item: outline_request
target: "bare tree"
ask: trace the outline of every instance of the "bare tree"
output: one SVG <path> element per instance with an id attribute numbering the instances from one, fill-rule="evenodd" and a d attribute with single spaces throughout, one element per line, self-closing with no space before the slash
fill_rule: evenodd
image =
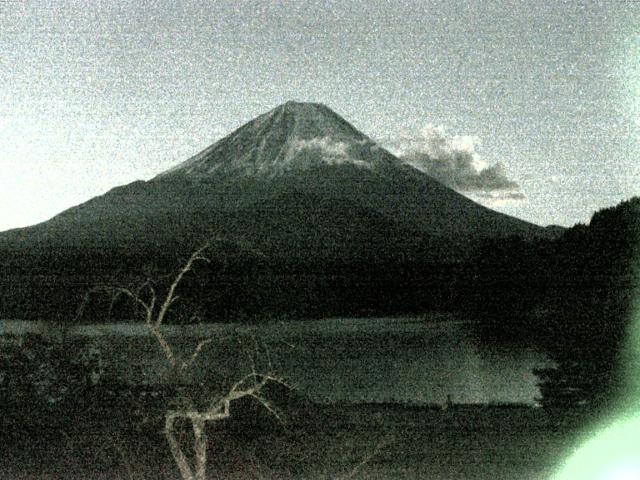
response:
<path id="1" fill-rule="evenodd" d="M 258 372 L 253 360 L 251 372 L 243 376 L 229 387 L 225 392 L 208 399 L 208 405 L 204 408 L 194 402 L 188 401 L 178 408 L 168 409 L 164 415 L 164 433 L 181 476 L 182 480 L 205 480 L 207 464 L 207 440 L 206 423 L 230 418 L 232 404 L 239 399 L 250 397 L 257 401 L 270 412 L 279 418 L 277 412 L 263 394 L 264 387 L 272 381 L 286 385 L 282 378 L 270 371 Z M 177 291 L 186 274 L 193 270 L 196 263 L 210 261 L 204 254 L 209 245 L 207 244 L 194 252 L 174 277 L 164 296 L 160 296 L 157 292 L 152 279 L 148 279 L 135 289 L 112 286 L 99 286 L 92 289 L 93 292 L 103 292 L 111 295 L 111 305 L 121 296 L 125 296 L 140 308 L 146 327 L 157 343 L 176 380 L 180 382 L 187 379 L 189 370 L 202 352 L 204 347 L 212 343 L 215 339 L 210 337 L 199 341 L 187 355 L 178 353 L 163 332 L 163 325 L 172 306 L 178 299 Z M 193 455 L 191 461 L 176 436 L 176 424 L 179 419 L 190 422 L 193 432 Z"/>

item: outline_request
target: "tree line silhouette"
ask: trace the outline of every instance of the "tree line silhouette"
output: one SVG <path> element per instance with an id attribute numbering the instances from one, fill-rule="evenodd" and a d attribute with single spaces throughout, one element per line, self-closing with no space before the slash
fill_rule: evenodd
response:
<path id="1" fill-rule="evenodd" d="M 486 342 L 518 339 L 550 353 L 560 368 L 538 372 L 545 404 L 601 403 L 620 386 L 621 347 L 627 332 L 638 274 L 638 247 L 640 243 L 640 198 L 634 198 L 595 213 L 588 225 L 579 224 L 551 238 L 496 237 L 467 245 L 453 256 L 432 255 L 447 249 L 431 237 L 410 252 L 371 252 L 356 258 L 319 258 L 296 251 L 289 257 L 266 256 L 230 240 L 213 241 L 211 261 L 194 276 L 184 281 L 181 297 L 167 322 L 215 321 L 220 322 L 247 322 L 289 318 L 319 318 L 333 316 L 427 315 L 433 311 L 459 312 L 476 319 Z M 51 320 L 67 324 L 77 321 L 94 323 L 138 318 L 134 305 L 122 298 L 115 303 L 99 297 L 88 303 L 81 317 L 75 315 L 88 290 L 100 284 L 136 285 L 145 277 L 167 281 L 196 245 L 192 238 L 166 245 L 144 244 L 98 249 L 56 249 L 46 245 L 26 252 L 4 248 L 1 263 L 0 315 L 4 318 Z"/>

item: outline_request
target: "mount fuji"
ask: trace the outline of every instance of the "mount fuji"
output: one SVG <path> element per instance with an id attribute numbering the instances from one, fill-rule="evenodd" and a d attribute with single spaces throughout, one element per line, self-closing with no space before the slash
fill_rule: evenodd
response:
<path id="1" fill-rule="evenodd" d="M 64 212 L 41 224 L 0 234 L 2 244 L 18 242 L 23 246 L 31 244 L 100 248 L 118 245 L 154 244 L 159 246 L 175 237 L 196 239 L 211 232 L 219 236 L 233 232 L 233 236 L 260 247 L 278 243 L 284 250 L 275 253 L 289 255 L 304 251 L 331 254 L 329 245 L 337 245 L 351 233 L 361 232 L 365 244 L 382 237 L 388 244 L 398 240 L 395 235 L 411 238 L 469 239 L 516 235 L 533 236 L 543 234 L 543 228 L 483 207 L 403 162 L 356 129 L 344 119 L 322 104 L 288 102 L 251 121 L 196 155 L 148 181 L 139 181 L 117 188 Z"/>
<path id="2" fill-rule="evenodd" d="M 227 249 L 257 252 L 267 262 L 286 263 L 297 271 L 306 271 L 306 265 L 351 264 L 445 261 L 459 259 L 470 244 L 490 238 L 513 236 L 535 237 L 547 235 L 544 228 L 485 208 L 398 159 L 326 106 L 315 103 L 288 102 L 252 120 L 188 160 L 146 181 L 138 181 L 111 190 L 35 226 L 0 233 L 0 249 L 5 273 L 54 278 L 64 275 L 90 285 L 97 273 L 130 271 L 149 259 L 179 258 L 211 237 L 226 239 Z"/>

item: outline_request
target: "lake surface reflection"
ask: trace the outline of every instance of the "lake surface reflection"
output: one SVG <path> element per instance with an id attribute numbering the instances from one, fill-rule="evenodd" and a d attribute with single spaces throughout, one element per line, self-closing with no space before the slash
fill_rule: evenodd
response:
<path id="1" fill-rule="evenodd" d="M 272 369 L 284 376 L 303 393 L 320 402 L 373 402 L 444 403 L 448 395 L 457 403 L 483 403 L 498 402 L 534 404 L 539 392 L 533 369 L 553 365 L 549 358 L 531 348 L 512 348 L 481 345 L 471 323 L 446 317 L 432 321 L 416 318 L 327 319 L 312 321 L 283 321 L 251 326 L 232 324 L 209 324 L 193 326 L 167 326 L 164 331 L 179 351 L 188 352 L 199 338 L 214 337 L 221 338 L 203 349 L 197 368 L 232 378 L 248 368 L 251 355 L 258 351 L 260 364 L 268 357 Z M 126 381 L 152 383 L 166 373 L 165 363 L 157 347 L 142 324 L 118 324 L 73 326 L 65 329 L 41 322 L 0 321 L 0 334 L 22 335 L 29 332 L 99 348 L 105 358 L 105 375 L 117 377 Z M 238 333 L 243 340 L 238 342 Z"/>

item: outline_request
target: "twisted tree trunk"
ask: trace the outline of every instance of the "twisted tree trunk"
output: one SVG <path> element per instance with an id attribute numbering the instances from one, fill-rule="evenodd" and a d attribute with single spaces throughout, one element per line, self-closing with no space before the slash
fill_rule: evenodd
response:
<path id="1" fill-rule="evenodd" d="M 183 480 L 206 480 L 207 454 L 206 422 L 217 421 L 230 417 L 230 403 L 244 397 L 251 397 L 256 400 L 277 417 L 277 414 L 268 401 L 262 396 L 261 391 L 268 382 L 276 382 L 286 385 L 280 378 L 270 373 L 257 373 L 253 363 L 251 372 L 238 381 L 207 410 L 201 411 L 194 407 L 168 411 L 165 414 L 164 434 L 168 442 L 170 450 Z M 176 352 L 162 331 L 164 321 L 172 306 L 178 298 L 176 291 L 183 278 L 194 266 L 197 261 L 209 262 L 203 253 L 207 245 L 193 253 L 175 277 L 161 303 L 154 287 L 154 282 L 149 279 L 136 290 L 123 287 L 104 286 L 94 287 L 94 291 L 111 293 L 113 302 L 120 294 L 128 297 L 143 310 L 145 325 L 157 342 L 163 355 L 171 369 L 171 377 L 178 381 L 186 379 L 189 370 L 198 358 L 203 348 L 213 342 L 213 338 L 207 338 L 199 341 L 189 356 L 184 357 Z M 193 461 L 189 460 L 176 437 L 176 422 L 180 419 L 189 420 L 193 431 Z M 82 315 L 83 304 L 77 314 Z"/>
<path id="2" fill-rule="evenodd" d="M 166 413 L 165 420 L 164 434 L 169 444 L 172 455 L 178 467 L 183 480 L 206 480 L 207 452 L 207 445 L 206 422 L 221 420 L 230 417 L 229 402 L 225 401 L 223 407 L 217 407 L 213 412 L 183 411 L 171 411 Z M 179 419 L 185 419 L 190 421 L 193 430 L 194 440 L 194 455 L 193 462 L 189 462 L 187 457 L 175 436 L 175 422 Z"/>

